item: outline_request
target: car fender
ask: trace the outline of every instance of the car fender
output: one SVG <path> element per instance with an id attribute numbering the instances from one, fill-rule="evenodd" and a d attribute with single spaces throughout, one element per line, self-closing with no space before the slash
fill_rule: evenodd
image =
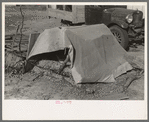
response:
<path id="1" fill-rule="evenodd" d="M 109 27 L 113 25 L 117 25 L 124 29 L 127 29 L 129 26 L 126 22 L 118 20 L 113 20 L 115 21 L 111 21 L 107 26 Z"/>

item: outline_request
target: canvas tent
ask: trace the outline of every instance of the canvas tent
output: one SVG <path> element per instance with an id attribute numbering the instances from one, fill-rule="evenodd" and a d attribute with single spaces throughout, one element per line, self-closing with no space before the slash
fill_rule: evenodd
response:
<path id="1" fill-rule="evenodd" d="M 36 55 L 45 53 L 50 52 L 59 51 L 57 50 L 63 49 L 72 45 L 73 49 L 70 56 L 71 58 L 72 67 L 71 72 L 72 70 L 72 75 L 76 83 L 97 82 L 115 82 L 115 78 L 124 73 L 132 69 L 131 65 L 127 62 L 125 58 L 127 55 L 126 51 L 123 49 L 112 34 L 108 27 L 103 24 L 97 24 L 97 25 L 70 27 L 58 27 L 50 29 L 47 29 L 38 36 L 37 40 L 32 41 L 32 43 L 29 50 L 27 60 L 30 60 L 30 58 Z"/>

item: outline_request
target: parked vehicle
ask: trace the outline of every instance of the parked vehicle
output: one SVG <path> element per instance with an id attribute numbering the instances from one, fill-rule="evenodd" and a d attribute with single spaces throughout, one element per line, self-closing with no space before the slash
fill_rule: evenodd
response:
<path id="1" fill-rule="evenodd" d="M 90 25 L 95 24 L 99 24 L 103 23 L 108 26 L 113 34 L 124 49 L 127 49 L 128 47 L 129 41 L 130 39 L 137 40 L 139 39 L 140 40 L 144 38 L 144 25 L 143 12 L 138 10 L 133 10 L 127 9 L 126 10 L 127 6 L 119 6 L 107 5 L 109 6 L 101 5 L 57 5 L 55 9 L 54 10 L 51 6 L 47 6 L 48 15 L 51 17 L 52 17 L 60 18 L 62 20 L 63 24 L 64 22 L 70 25 L 83 24 Z"/>

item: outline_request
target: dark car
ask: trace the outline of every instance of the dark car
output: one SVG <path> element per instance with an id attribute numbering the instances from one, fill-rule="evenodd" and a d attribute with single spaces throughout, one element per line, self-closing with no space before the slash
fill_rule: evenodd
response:
<path id="1" fill-rule="evenodd" d="M 127 49 L 129 41 L 131 38 L 135 40 L 138 39 L 136 40 L 140 39 L 140 40 L 144 38 L 144 25 L 143 12 L 138 10 L 130 10 L 125 8 L 125 6 L 123 7 L 105 6 L 85 6 L 85 21 L 86 25 L 98 24 L 103 23 L 107 25 L 110 29 L 113 34 L 119 42 L 124 49 Z"/>

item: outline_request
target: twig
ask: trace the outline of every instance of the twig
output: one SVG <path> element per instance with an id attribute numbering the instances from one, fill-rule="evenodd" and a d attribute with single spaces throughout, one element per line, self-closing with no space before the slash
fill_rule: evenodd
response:
<path id="1" fill-rule="evenodd" d="M 43 72 L 41 73 L 35 77 L 32 81 L 34 81 L 39 78 L 43 76 Z"/>

